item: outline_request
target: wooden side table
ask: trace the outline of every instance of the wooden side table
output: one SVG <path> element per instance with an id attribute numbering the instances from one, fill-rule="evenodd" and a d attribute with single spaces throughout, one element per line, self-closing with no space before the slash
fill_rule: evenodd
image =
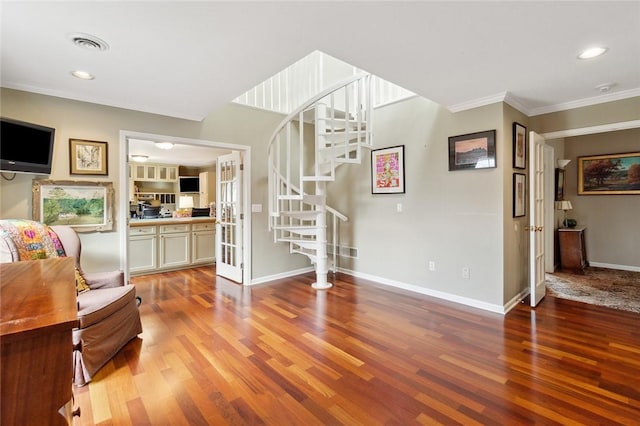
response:
<path id="1" fill-rule="evenodd" d="M 560 252 L 560 264 L 561 270 L 566 271 L 583 274 L 585 269 L 588 265 L 586 252 L 585 237 L 585 228 L 560 228 L 558 232 Z"/>
<path id="2" fill-rule="evenodd" d="M 0 264 L 1 281 L 0 285 L 1 381 L 1 404 L 0 425 L 60 425 L 71 424 L 73 415 L 72 372 L 72 330 L 77 324 L 76 290 L 73 257 L 47 259 Z"/>

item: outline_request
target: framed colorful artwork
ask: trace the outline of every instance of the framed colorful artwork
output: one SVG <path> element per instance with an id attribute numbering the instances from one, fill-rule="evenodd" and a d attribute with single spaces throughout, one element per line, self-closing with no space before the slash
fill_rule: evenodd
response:
<path id="1" fill-rule="evenodd" d="M 405 193 L 404 149 L 404 145 L 374 150 L 371 153 L 371 168 L 372 190 L 372 194 L 382 194 Z"/>

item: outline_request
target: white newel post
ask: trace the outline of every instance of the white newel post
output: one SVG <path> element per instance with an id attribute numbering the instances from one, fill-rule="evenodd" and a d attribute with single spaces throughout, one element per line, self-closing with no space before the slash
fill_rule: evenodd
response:
<path id="1" fill-rule="evenodd" d="M 316 237 L 317 249 L 316 254 L 317 258 L 316 267 L 316 282 L 312 284 L 312 287 L 316 289 L 328 289 L 333 285 L 327 281 L 328 270 L 327 243 L 326 202 L 322 202 L 315 205 L 316 212 L 318 212 L 316 226 Z M 316 182 L 316 195 L 322 200 L 326 200 L 326 182 Z"/>

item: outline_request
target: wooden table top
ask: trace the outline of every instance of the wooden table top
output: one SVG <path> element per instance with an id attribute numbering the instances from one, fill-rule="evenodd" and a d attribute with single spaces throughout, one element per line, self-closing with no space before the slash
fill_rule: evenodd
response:
<path id="1" fill-rule="evenodd" d="M 69 257 L 30 261 L 25 261 L 0 264 L 0 333 L 4 344 L 8 338 L 34 331 L 48 328 L 55 329 L 61 327 L 68 329 L 70 324 L 75 327 L 77 320 L 77 303 L 74 267 L 74 259 Z"/>

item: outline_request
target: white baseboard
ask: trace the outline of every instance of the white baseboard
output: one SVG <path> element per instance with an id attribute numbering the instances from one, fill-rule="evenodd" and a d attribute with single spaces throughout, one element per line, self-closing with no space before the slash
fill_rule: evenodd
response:
<path id="1" fill-rule="evenodd" d="M 256 278 L 252 279 L 248 285 L 253 285 L 260 284 L 281 279 L 303 274 L 314 271 L 314 266 L 303 268 L 272 275 Z"/>
<path id="2" fill-rule="evenodd" d="M 527 289 L 522 290 L 519 294 L 515 296 L 509 301 L 505 304 L 504 309 L 504 313 L 506 314 L 507 313 L 514 308 L 520 303 L 522 302 L 522 300 L 530 294 L 530 288 L 525 288 Z"/>
<path id="3" fill-rule="evenodd" d="M 594 262 L 589 261 L 589 266 L 596 267 L 627 271 L 640 272 L 640 266 L 619 265 L 606 263 Z"/>
<path id="4" fill-rule="evenodd" d="M 338 268 L 339 272 L 356 277 L 366 279 L 377 283 L 410 291 L 434 297 L 445 300 L 488 311 L 501 314 L 504 314 L 509 311 L 503 306 L 488 303 L 448 293 L 430 289 L 414 285 L 355 271 L 342 268 Z"/>

